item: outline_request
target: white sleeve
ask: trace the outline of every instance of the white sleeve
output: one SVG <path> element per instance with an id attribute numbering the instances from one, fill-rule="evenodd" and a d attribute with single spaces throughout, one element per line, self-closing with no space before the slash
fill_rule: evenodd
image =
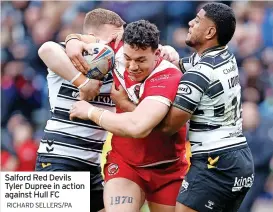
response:
<path id="1" fill-rule="evenodd" d="M 185 73 L 182 77 L 179 84 L 177 93 L 173 104 L 174 106 L 192 114 L 194 112 L 198 105 L 204 93 L 208 88 L 211 82 L 210 77 L 211 70 L 209 67 L 200 65 L 196 65 L 196 66 Z"/>
<path id="2" fill-rule="evenodd" d="M 162 96 L 149 96 L 144 98 L 145 99 L 154 100 L 162 103 L 168 106 L 169 107 L 170 107 L 172 102 L 167 98 Z"/>

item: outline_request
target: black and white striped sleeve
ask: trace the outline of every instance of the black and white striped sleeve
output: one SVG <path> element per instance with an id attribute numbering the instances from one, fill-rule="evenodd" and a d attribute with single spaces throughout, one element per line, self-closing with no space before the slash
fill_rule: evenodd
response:
<path id="1" fill-rule="evenodd" d="M 187 112 L 192 114 L 195 110 L 201 99 L 203 94 L 207 89 L 209 87 L 210 81 L 210 71 L 208 68 L 199 65 L 199 66 L 193 68 L 186 72 L 182 77 L 179 84 L 178 89 L 175 100 L 173 104 L 176 107 Z M 201 69 L 203 68 L 204 70 Z"/>
<path id="2" fill-rule="evenodd" d="M 194 53 L 189 57 L 180 58 L 179 63 L 179 67 L 182 73 L 184 73 L 190 69 L 193 68 L 193 67 L 195 63 L 195 58 L 197 55 L 198 54 Z"/>

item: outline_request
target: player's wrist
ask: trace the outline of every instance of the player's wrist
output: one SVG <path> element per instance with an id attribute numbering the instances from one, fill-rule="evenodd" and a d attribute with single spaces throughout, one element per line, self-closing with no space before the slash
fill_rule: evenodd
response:
<path id="1" fill-rule="evenodd" d="M 107 110 L 101 108 L 93 107 L 95 106 L 90 106 L 90 108 L 88 110 L 88 118 L 93 121 L 98 125 L 101 126 L 102 122 L 103 116 L 106 112 Z"/>
<path id="2" fill-rule="evenodd" d="M 80 89 L 86 85 L 88 83 L 90 79 L 85 76 L 80 72 L 69 82 Z"/>
<path id="3" fill-rule="evenodd" d="M 81 41 L 82 41 L 81 35 L 82 36 L 81 34 L 70 34 L 66 37 L 65 41 L 65 45 L 66 44 L 71 40 L 75 39 Z"/>
<path id="4" fill-rule="evenodd" d="M 91 121 L 92 119 L 92 115 L 93 111 L 95 108 L 95 107 L 91 105 L 88 110 L 88 117 Z"/>

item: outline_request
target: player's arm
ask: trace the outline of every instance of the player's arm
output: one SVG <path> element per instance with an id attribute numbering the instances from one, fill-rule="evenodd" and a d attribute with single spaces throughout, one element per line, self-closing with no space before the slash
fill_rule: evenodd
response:
<path id="1" fill-rule="evenodd" d="M 67 56 L 65 52 L 63 47 L 57 43 L 51 41 L 47 41 L 49 42 L 46 42 L 39 48 L 38 53 L 39 57 L 41 58 L 48 68 L 58 75 L 67 80 L 70 81 L 76 76 L 79 72 L 73 65 L 69 58 Z"/>
<path id="2" fill-rule="evenodd" d="M 154 127 L 158 125 L 166 115 L 169 109 L 170 102 L 167 98 L 163 97 L 155 97 L 162 100 L 159 101 L 152 98 L 147 97 L 137 106 L 133 112 L 129 112 L 117 114 L 100 108 L 95 107 L 88 103 L 84 101 L 76 102 L 73 106 L 70 112 L 70 118 L 72 119 L 76 117 L 83 119 L 90 119 L 108 131 L 116 135 L 137 138 L 141 138 L 145 137 L 150 134 Z"/>
<path id="3" fill-rule="evenodd" d="M 71 82 L 74 85 L 79 88 L 80 92 L 80 99 L 90 100 L 99 94 L 99 90 L 102 84 L 101 82 L 97 80 L 89 79 L 79 72 L 74 66 L 66 54 L 62 46 L 54 42 L 49 41 L 45 43 L 39 48 L 38 53 L 40 57 L 49 69 L 64 79 Z"/>
<path id="4" fill-rule="evenodd" d="M 159 129 L 166 134 L 171 135 L 178 131 L 191 117 L 193 113 L 196 109 L 204 93 L 209 86 L 210 81 L 209 74 L 208 70 L 204 70 L 202 73 L 193 69 L 191 69 L 184 74 L 181 79 L 179 84 L 177 93 L 173 105 L 169 111 L 169 112 L 165 118 L 160 124 Z"/>
<path id="5" fill-rule="evenodd" d="M 178 67 L 179 55 L 178 53 L 172 46 L 168 45 L 163 45 L 165 46 L 159 45 L 160 52 L 160 56 L 172 63 Z"/>
<path id="6" fill-rule="evenodd" d="M 89 119 L 93 121 L 107 130 L 117 135 L 138 138 L 142 138 L 147 136 L 163 119 L 166 115 L 173 100 L 174 100 L 180 77 L 181 77 L 181 73 L 171 68 L 172 69 L 165 70 L 169 77 L 166 79 L 162 78 L 162 73 L 158 73 L 148 80 L 145 83 L 144 93 L 142 94 L 144 98 L 132 112 L 123 113 L 119 114 L 113 113 L 100 108 L 95 107 L 84 101 L 74 103 L 72 108 L 70 112 L 70 118 L 77 117 L 81 119 Z"/>

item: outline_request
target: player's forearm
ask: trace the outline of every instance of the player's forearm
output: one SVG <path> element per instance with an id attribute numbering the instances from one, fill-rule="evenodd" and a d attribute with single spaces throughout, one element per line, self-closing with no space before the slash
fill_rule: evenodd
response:
<path id="1" fill-rule="evenodd" d="M 49 69 L 58 75 L 65 79 L 69 81 L 75 77 L 79 72 L 73 65 L 72 63 L 64 51 L 61 46 L 56 43 L 50 41 L 45 43 L 40 47 L 38 53 L 40 57 Z"/>
<path id="2" fill-rule="evenodd" d="M 165 134 L 170 136 L 179 131 L 187 122 L 191 117 L 191 114 L 186 112 L 182 110 L 177 107 L 172 106 L 167 115 L 163 120 L 157 127 L 157 129 Z"/>
<path id="3" fill-rule="evenodd" d="M 102 127 L 115 135 L 126 137 L 141 138 L 146 137 L 151 131 L 151 129 L 146 129 L 145 125 L 141 123 L 141 119 L 140 118 L 136 118 L 131 112 L 129 112 L 118 114 L 98 108 L 94 107 L 92 114 L 88 116 L 91 120 L 95 122 Z"/>
<path id="4" fill-rule="evenodd" d="M 167 135 L 171 136 L 177 132 L 178 130 L 173 128 L 168 122 L 164 121 L 161 123 L 159 123 L 161 124 L 157 126 L 157 130 Z"/>

